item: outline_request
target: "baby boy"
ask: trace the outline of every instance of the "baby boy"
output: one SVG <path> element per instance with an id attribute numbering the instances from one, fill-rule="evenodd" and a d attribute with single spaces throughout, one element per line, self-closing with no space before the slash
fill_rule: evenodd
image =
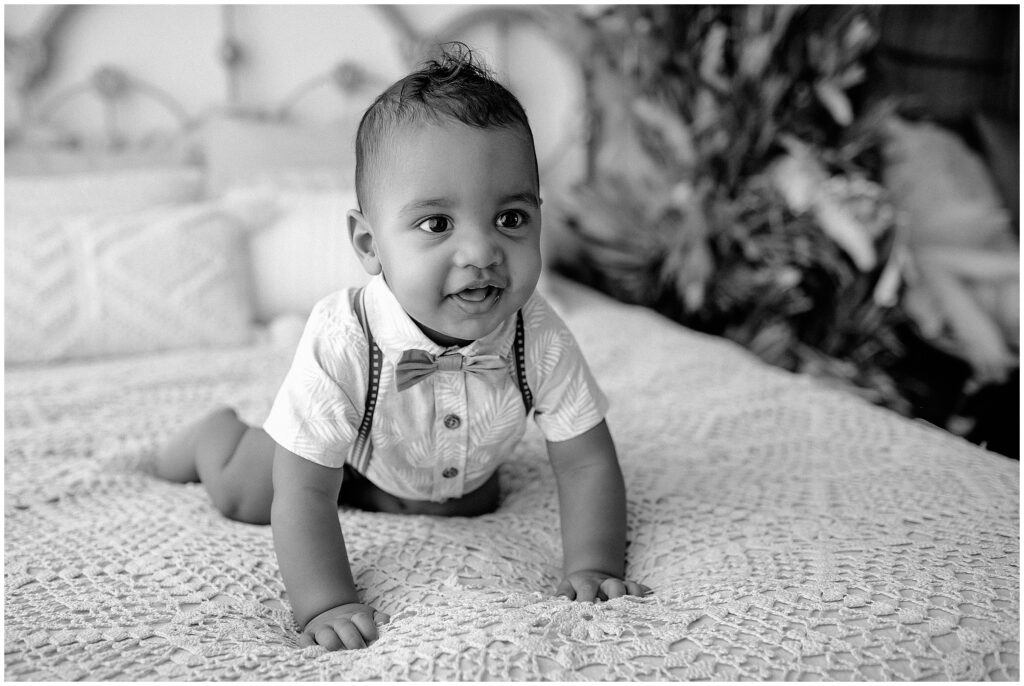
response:
<path id="1" fill-rule="evenodd" d="M 313 308 L 292 364 L 262 429 L 245 425 L 231 409 L 218 410 L 173 439 L 158 458 L 158 474 L 177 481 L 202 480 L 217 508 L 236 520 L 271 524 L 275 548 L 303 645 L 318 644 L 328 649 L 361 648 L 377 638 L 377 624 L 389 619 L 358 598 L 337 512 L 338 502 L 374 511 L 468 517 L 498 508 L 498 467 L 523 435 L 530 411 L 544 435 L 557 484 L 563 545 L 563 578 L 555 593 L 581 602 L 644 594 L 648 589 L 624 576 L 626 523 L 624 482 L 604 415 L 608 405 L 567 327 L 535 290 L 541 270 L 539 177 L 531 129 L 518 99 L 474 64 L 468 53 L 447 54 L 390 86 L 365 113 L 357 134 L 356 190 L 359 209 L 348 214 L 350 240 L 371 280 L 365 288 L 330 294 Z"/>

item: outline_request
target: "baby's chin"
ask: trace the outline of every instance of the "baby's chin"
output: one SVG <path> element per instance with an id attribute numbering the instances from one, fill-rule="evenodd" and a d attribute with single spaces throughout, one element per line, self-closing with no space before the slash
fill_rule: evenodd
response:
<path id="1" fill-rule="evenodd" d="M 515 315 L 515 309 L 510 312 L 502 311 L 504 308 L 476 316 L 467 316 L 455 307 L 455 312 L 448 312 L 446 317 L 426 318 L 427 324 L 413 316 L 414 321 L 423 333 L 434 342 L 445 347 L 456 346 L 462 347 L 491 334 L 500 328 L 509 317 Z"/>
<path id="2" fill-rule="evenodd" d="M 456 325 L 440 325 L 437 330 L 417 323 L 425 335 L 439 345 L 447 347 L 456 346 L 463 347 L 492 333 L 500 326 L 501 322 L 495 324 L 487 322 L 475 321 L 477 322 L 463 322 Z"/>
<path id="3" fill-rule="evenodd" d="M 432 322 L 435 326 L 425 324 L 415 317 L 412 317 L 413 321 L 423 334 L 433 342 L 444 347 L 456 346 L 461 347 L 468 345 L 481 336 L 477 336 L 474 331 L 468 331 L 463 327 L 455 327 L 441 323 Z"/>

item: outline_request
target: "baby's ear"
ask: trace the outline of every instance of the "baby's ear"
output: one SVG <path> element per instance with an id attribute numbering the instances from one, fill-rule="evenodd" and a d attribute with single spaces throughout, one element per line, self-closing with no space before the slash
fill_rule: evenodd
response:
<path id="1" fill-rule="evenodd" d="M 358 210 L 349 210 L 347 216 L 350 241 L 359 259 L 367 273 L 375 276 L 381 272 L 381 264 L 376 251 L 372 228 L 363 214 Z"/>

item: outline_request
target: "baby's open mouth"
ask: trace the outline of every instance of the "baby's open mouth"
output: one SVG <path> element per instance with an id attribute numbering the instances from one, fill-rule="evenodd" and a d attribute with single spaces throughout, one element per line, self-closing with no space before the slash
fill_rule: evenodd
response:
<path id="1" fill-rule="evenodd" d="M 470 302 L 478 303 L 484 301 L 493 295 L 497 296 L 501 290 L 493 286 L 486 286 L 479 288 L 467 288 L 455 294 L 460 299 Z"/>
<path id="2" fill-rule="evenodd" d="M 498 286 L 487 283 L 472 284 L 468 287 L 454 293 L 449 297 L 467 314 L 473 316 L 482 315 L 490 311 L 500 302 L 504 289 Z"/>

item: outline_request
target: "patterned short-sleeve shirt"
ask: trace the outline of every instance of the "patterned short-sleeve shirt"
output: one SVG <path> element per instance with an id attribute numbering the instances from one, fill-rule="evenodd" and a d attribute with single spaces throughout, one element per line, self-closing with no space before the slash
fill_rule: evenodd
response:
<path id="1" fill-rule="evenodd" d="M 516 328 L 515 315 L 489 334 L 462 348 L 443 348 L 426 337 L 402 308 L 381 276 L 374 277 L 364 289 L 365 317 L 383 357 L 371 432 L 372 460 L 359 468 L 378 487 L 402 498 L 439 501 L 460 496 L 480 486 L 509 455 L 526 430 L 526 413 L 516 376 L 512 349 Z M 338 468 L 349 462 L 364 409 L 368 379 L 368 345 L 364 331 L 352 308 L 349 290 L 326 296 L 313 309 L 288 372 L 263 428 L 283 448 L 323 466 Z M 534 418 L 546 439 L 557 442 L 574 438 L 601 423 L 609 404 L 590 371 L 570 330 L 542 297 L 535 293 L 522 309 L 525 338 L 525 374 L 534 402 Z M 395 367 L 404 351 L 417 348 L 436 356 L 453 349 L 468 357 L 499 354 L 507 363 L 508 373 L 491 377 L 455 371 L 440 371 L 401 392 L 396 387 Z"/>

